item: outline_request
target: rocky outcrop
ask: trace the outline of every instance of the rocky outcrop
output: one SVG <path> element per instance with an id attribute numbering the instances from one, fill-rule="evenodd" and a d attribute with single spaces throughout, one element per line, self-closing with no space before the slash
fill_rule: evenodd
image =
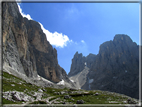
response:
<path id="1" fill-rule="evenodd" d="M 35 21 L 31 20 L 26 19 L 28 18 L 23 18 L 19 12 L 17 4 L 14 2 L 8 3 L 8 2 L 2 4 L 2 23 L 3 47 L 3 69 L 6 71 L 10 70 L 8 69 L 9 67 L 17 72 L 19 72 L 25 75 L 30 78 L 34 78 L 38 75 L 55 83 L 59 82 L 63 79 L 64 81 L 68 82 L 73 86 L 72 82 L 69 79 L 64 69 L 59 66 L 57 59 L 57 50 L 47 41 L 46 36 L 43 32 L 39 23 Z"/>
<path id="2" fill-rule="evenodd" d="M 86 58 L 83 56 L 82 57 L 82 53 L 80 54 L 77 53 L 79 52 L 76 52 L 73 59 L 72 60 L 71 69 L 68 75 L 70 77 L 74 75 L 75 75 L 83 70 L 85 65 Z"/>
<path id="3" fill-rule="evenodd" d="M 83 53 L 78 54 L 80 53 L 76 52 L 72 60 L 71 68 L 70 71 L 68 75 L 71 81 L 75 83 L 73 84 L 78 88 L 80 89 L 83 85 L 84 86 L 87 81 L 87 74 L 88 74 L 90 70 L 89 70 L 94 62 L 96 58 L 96 55 L 94 54 L 90 54 L 87 56 L 86 57 L 81 54 Z"/>
<path id="4" fill-rule="evenodd" d="M 69 73 L 68 76 L 71 77 L 81 72 L 84 68 L 86 66 L 90 68 L 92 65 L 92 64 L 94 61 L 96 57 L 96 55 L 94 54 L 90 54 L 86 57 L 81 54 L 83 53 L 78 54 L 80 53 L 76 52 L 72 60 L 71 68 Z"/>
<path id="5" fill-rule="evenodd" d="M 107 41 L 100 45 L 100 49 L 98 54 L 93 56 L 95 58 L 90 58 L 90 60 L 92 59 L 91 63 L 89 65 L 90 70 L 87 76 L 87 80 L 83 87 L 81 88 L 83 89 L 92 90 L 96 89 L 99 90 L 103 90 L 115 92 L 120 93 L 136 98 L 138 98 L 139 94 L 139 46 L 134 42 L 133 42 L 129 36 L 122 34 L 118 34 L 114 37 L 113 41 Z M 71 65 L 71 70 L 69 74 L 71 74 L 72 70 L 72 66 Z M 78 72 L 82 72 L 80 71 L 75 71 Z M 73 60 L 72 63 L 74 63 Z M 88 65 L 89 61 L 87 64 Z"/>
<path id="6" fill-rule="evenodd" d="M 13 91 L 6 91 L 8 92 L 3 92 L 3 98 L 4 98 L 11 101 L 34 101 L 34 98 L 28 95 L 23 92 Z"/>

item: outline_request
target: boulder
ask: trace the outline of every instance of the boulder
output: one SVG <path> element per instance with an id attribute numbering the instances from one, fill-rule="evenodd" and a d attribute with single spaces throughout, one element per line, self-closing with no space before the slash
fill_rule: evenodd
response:
<path id="1" fill-rule="evenodd" d="M 68 95 L 66 95 L 65 94 L 64 99 L 68 99 L 72 97 Z"/>
<path id="2" fill-rule="evenodd" d="M 66 102 L 62 102 L 62 104 L 66 104 Z"/>
<path id="3" fill-rule="evenodd" d="M 82 100 L 77 100 L 76 104 L 84 104 L 84 101 Z"/>
<path id="4" fill-rule="evenodd" d="M 131 99 L 127 99 L 127 103 L 130 104 L 136 104 L 136 102 L 135 101 Z"/>
<path id="5" fill-rule="evenodd" d="M 94 96 L 98 96 L 99 94 L 100 93 L 95 93 Z"/>
<path id="6" fill-rule="evenodd" d="M 38 89 L 39 92 L 43 92 L 43 90 L 42 89 Z"/>
<path id="7" fill-rule="evenodd" d="M 34 95 L 32 96 L 36 97 L 36 101 L 37 101 L 41 100 L 43 93 L 39 92 L 34 92 Z"/>
<path id="8" fill-rule="evenodd" d="M 12 99 L 16 101 L 22 101 L 22 100 L 19 94 L 21 93 L 14 92 L 16 93 L 11 93 L 12 95 Z"/>
<path id="9" fill-rule="evenodd" d="M 65 91 L 61 91 L 60 93 L 61 95 L 66 94 L 68 93 Z"/>

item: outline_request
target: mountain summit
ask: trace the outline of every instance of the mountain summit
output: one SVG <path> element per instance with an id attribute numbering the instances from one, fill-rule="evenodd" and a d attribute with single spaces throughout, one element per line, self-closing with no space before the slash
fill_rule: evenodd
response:
<path id="1" fill-rule="evenodd" d="M 115 92 L 120 93 L 136 98 L 138 98 L 139 94 L 139 46 L 134 42 L 131 39 L 128 35 L 120 34 L 116 34 L 113 40 L 114 41 L 107 41 L 100 45 L 100 49 L 98 54 L 96 55 L 90 54 L 86 57 L 82 56 L 82 54 L 78 54 L 78 52 L 75 54 L 73 59 L 72 60 L 71 70 L 70 71 L 68 75 L 71 79 L 72 78 L 79 74 L 83 70 L 85 65 L 83 64 L 86 62 L 89 69 L 89 71 L 87 74 L 86 79 L 86 83 L 82 86 L 79 88 L 90 90 L 103 90 Z M 76 82 L 75 79 L 74 82 Z"/>

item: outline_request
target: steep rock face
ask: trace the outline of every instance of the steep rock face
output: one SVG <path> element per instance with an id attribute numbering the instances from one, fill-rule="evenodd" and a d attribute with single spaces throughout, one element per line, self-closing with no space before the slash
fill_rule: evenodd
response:
<path id="1" fill-rule="evenodd" d="M 87 80 L 85 84 L 81 87 L 82 89 L 93 90 L 93 89 L 111 91 L 121 93 L 136 98 L 138 98 L 139 94 L 139 46 L 134 42 L 133 42 L 129 36 L 122 34 L 118 34 L 114 37 L 113 41 L 108 41 L 100 45 L 100 49 L 98 54 L 93 56 L 94 57 L 89 65 L 89 62 L 88 62 L 90 70 L 87 76 Z"/>
<path id="2" fill-rule="evenodd" d="M 3 26 L 2 27 L 3 43 L 3 61 L 4 69 L 7 66 L 9 66 L 11 67 L 15 70 L 21 73 L 25 74 L 24 69 L 20 60 L 21 60 L 20 57 L 24 55 L 21 54 L 24 54 L 26 52 L 26 48 L 27 44 L 26 42 L 23 44 L 23 41 L 19 40 L 20 41 L 16 41 L 16 39 L 15 35 L 19 35 L 14 33 L 20 32 L 18 33 L 22 32 L 22 28 L 21 30 L 19 29 L 21 20 L 22 20 L 22 17 L 18 11 L 18 7 L 17 7 L 16 3 L 3 3 L 2 6 L 3 6 L 2 10 L 3 8 L 2 15 L 2 22 Z M 19 38 L 25 40 L 26 36 L 21 36 L 21 38 Z M 18 43 L 22 43 L 19 45 L 18 47 Z M 19 48 L 22 46 L 23 45 L 23 48 Z M 20 51 L 20 55 L 19 53 L 18 51 Z M 15 31 L 16 29 L 17 31 L 17 32 Z M 23 33 L 25 33 L 24 30 Z M 19 50 L 21 49 L 22 51 Z M 16 23 L 17 21 L 17 25 Z"/>
<path id="3" fill-rule="evenodd" d="M 85 65 L 90 68 L 92 65 L 92 64 L 94 61 L 96 57 L 96 55 L 92 54 L 90 54 L 87 56 L 86 57 L 81 54 L 83 53 L 78 54 L 80 53 L 76 52 L 72 60 L 71 68 L 69 73 L 68 76 L 70 77 L 75 75 L 82 71 L 84 69 Z"/>
<path id="4" fill-rule="evenodd" d="M 13 2 L 14 3 L 8 3 L 8 2 L 2 4 L 2 23 L 3 47 L 3 69 L 6 70 L 10 67 L 14 70 L 23 74 L 31 78 L 37 77 L 37 75 L 39 75 L 44 78 L 56 83 L 64 79 L 64 81 L 68 82 L 72 85 L 73 85 L 71 81 L 69 79 L 64 69 L 59 66 L 57 59 L 57 50 L 51 46 L 49 42 L 47 41 L 46 36 L 43 32 L 39 23 L 35 21 L 31 20 L 26 19 L 28 18 L 23 18 L 19 12 L 17 4 Z"/>
<path id="5" fill-rule="evenodd" d="M 89 69 L 90 68 L 92 67 L 94 62 L 96 58 L 96 55 L 95 54 L 91 54 L 91 53 L 87 56 L 86 57 L 86 65 Z"/>
<path id="6" fill-rule="evenodd" d="M 99 54 L 97 56 L 95 61 L 90 69 L 93 72 L 89 72 L 88 76 L 90 80 L 91 79 L 95 79 L 94 80 L 90 85 L 91 86 L 90 89 L 96 89 L 112 91 L 128 95 L 132 97 L 138 98 L 139 88 L 139 49 L 138 45 L 132 41 L 129 36 L 125 35 L 116 35 L 113 40 L 113 41 L 106 42 L 101 45 L 100 48 Z"/>
<path id="7" fill-rule="evenodd" d="M 90 66 L 93 66 L 93 64 L 96 58 L 96 55 L 94 54 L 90 54 L 87 56 L 86 57 L 81 54 L 83 53 L 78 54 L 80 53 L 76 52 L 72 60 L 71 70 L 70 71 L 68 75 L 70 79 L 71 80 L 73 81 L 76 87 L 80 89 L 82 86 L 87 85 L 85 84 L 87 81 L 87 75 L 89 72 L 90 70 L 88 69 L 92 67 Z"/>
<path id="8" fill-rule="evenodd" d="M 77 74 L 77 73 L 81 72 L 84 68 L 84 66 L 86 59 L 83 55 L 82 57 L 82 53 L 80 54 L 77 53 L 79 52 L 76 52 L 73 59 L 72 60 L 71 69 L 68 75 L 70 77 Z"/>

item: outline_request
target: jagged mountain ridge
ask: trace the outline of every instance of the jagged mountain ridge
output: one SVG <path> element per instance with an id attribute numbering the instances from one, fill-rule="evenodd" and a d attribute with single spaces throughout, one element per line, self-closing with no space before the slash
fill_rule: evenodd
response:
<path id="1" fill-rule="evenodd" d="M 88 56 L 86 57 L 82 56 L 82 54 L 78 54 L 78 52 L 77 51 L 72 60 L 72 62 L 71 69 L 68 75 L 69 75 L 70 79 L 73 75 L 74 76 L 83 70 L 85 65 L 84 64 L 86 61 L 90 70 L 87 76 L 87 80 L 85 84 L 80 88 L 90 90 L 94 90 L 98 89 L 99 90 L 103 90 L 115 92 L 124 94 L 132 97 L 137 98 L 139 97 L 139 46 L 134 42 L 131 39 L 128 35 L 120 34 L 116 34 L 113 40 L 114 41 L 107 41 L 100 45 L 100 49 L 98 54 L 97 55 L 93 55 L 92 53 L 92 57 L 89 58 L 92 60 L 88 60 Z"/>
<path id="2" fill-rule="evenodd" d="M 17 2 L 3 2 L 2 5 L 2 25 L 3 45 L 3 70 L 8 71 L 6 72 L 15 71 L 25 75 L 29 78 L 36 78 L 39 76 L 38 75 L 42 77 L 55 83 L 59 83 L 58 82 L 63 80 L 68 83 L 73 87 L 73 84 L 69 79 L 64 69 L 58 64 L 57 55 L 57 50 L 54 48 L 52 46 L 46 38 L 46 36 L 43 32 L 39 23 L 33 20 L 28 20 L 27 18 L 23 18 L 19 11 L 18 7 L 16 3 Z"/>
<path id="3" fill-rule="evenodd" d="M 79 55 L 78 50 L 75 54 L 73 59 L 72 60 L 71 69 L 69 73 L 68 74 L 69 77 L 73 76 L 77 74 L 83 70 L 85 65 L 85 62 L 89 68 L 93 65 L 92 64 L 94 61 L 96 57 L 96 55 L 95 54 L 91 54 L 91 53 L 86 57 L 81 54 L 83 53 L 80 53 Z"/>

